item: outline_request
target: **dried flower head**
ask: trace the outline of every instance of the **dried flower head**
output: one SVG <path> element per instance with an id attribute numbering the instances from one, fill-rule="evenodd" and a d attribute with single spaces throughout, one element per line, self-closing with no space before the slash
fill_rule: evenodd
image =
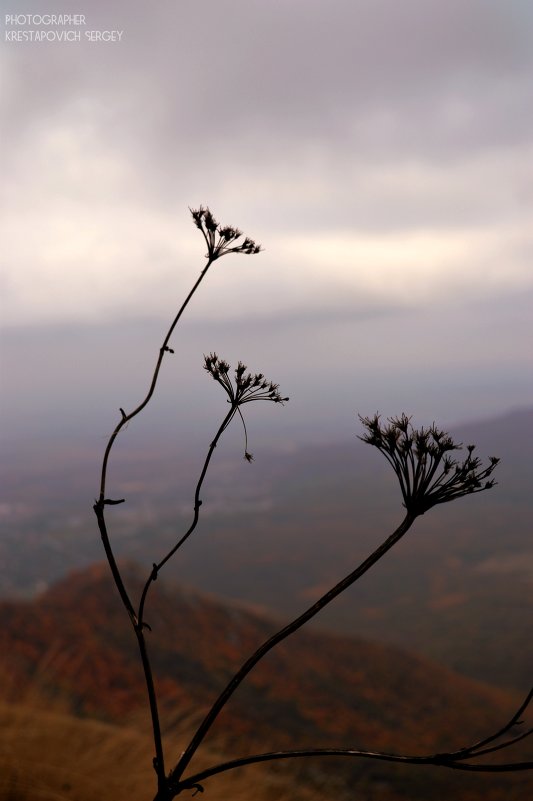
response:
<path id="1" fill-rule="evenodd" d="M 235 379 L 230 378 L 230 365 L 225 361 L 219 358 L 214 352 L 204 357 L 205 362 L 204 367 L 209 373 L 224 389 L 232 405 L 239 406 L 257 400 L 267 400 L 282 404 L 290 399 L 286 397 L 282 397 L 279 392 L 279 385 L 269 381 L 261 373 L 257 374 L 246 373 L 247 367 L 241 361 L 235 369 Z"/>
<path id="2" fill-rule="evenodd" d="M 254 455 L 248 451 L 248 434 L 246 424 L 240 407 L 249 402 L 261 400 L 282 404 L 290 399 L 286 397 L 282 397 L 279 391 L 279 385 L 268 381 L 262 373 L 256 374 L 247 373 L 247 367 L 240 361 L 234 372 L 234 378 L 229 377 L 230 367 L 229 363 L 218 357 L 214 352 L 204 357 L 204 367 L 217 383 L 221 385 L 228 396 L 228 401 L 231 405 L 231 413 L 226 419 L 226 427 L 236 413 L 240 416 L 244 431 L 245 438 L 244 459 L 251 464 Z"/>
<path id="3" fill-rule="evenodd" d="M 243 235 L 239 229 L 228 226 L 222 226 L 216 221 L 208 207 L 201 206 L 197 209 L 190 209 L 195 225 L 201 230 L 208 248 L 207 258 L 211 261 L 229 253 L 241 253 L 251 255 L 261 252 L 261 246 L 256 244 L 251 238 L 245 237 L 239 244 L 235 244 Z"/>
<path id="4" fill-rule="evenodd" d="M 500 459 L 490 456 L 490 464 L 484 468 L 479 458 L 473 456 L 474 445 L 467 446 L 467 456 L 462 462 L 450 456 L 451 452 L 461 449 L 462 444 L 456 444 L 448 434 L 437 429 L 434 424 L 430 428 L 413 429 L 409 418 L 404 414 L 397 418 L 390 418 L 387 424 L 380 424 L 380 418 L 378 414 L 371 418 L 359 417 L 367 432 L 360 439 L 378 448 L 385 456 L 398 476 L 405 508 L 414 515 L 422 514 L 435 505 L 447 502 L 463 496 L 490 489 L 497 482 L 489 479 Z"/>

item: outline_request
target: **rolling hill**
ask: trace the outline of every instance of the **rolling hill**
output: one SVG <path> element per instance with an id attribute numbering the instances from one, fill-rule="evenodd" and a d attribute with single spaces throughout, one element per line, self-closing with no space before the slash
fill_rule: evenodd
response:
<path id="1" fill-rule="evenodd" d="M 516 703 L 516 697 L 490 686 L 474 682 L 436 664 L 394 647 L 314 631 L 302 631 L 274 651 L 252 672 L 219 719 L 206 746 L 229 757 L 272 748 L 318 746 L 350 746 L 381 750 L 428 753 L 457 747 L 493 731 L 509 717 Z M 4 701 L 82 718 L 91 737 L 97 732 L 88 725 L 92 720 L 141 732 L 146 742 L 147 732 L 143 680 L 136 654 L 136 643 L 105 565 L 72 574 L 35 600 L 3 602 L 0 606 L 3 624 L 0 634 Z M 148 619 L 153 629 L 149 644 L 160 696 L 163 727 L 179 753 L 176 738 L 192 728 L 244 658 L 277 627 L 275 621 L 247 609 L 158 581 L 150 599 Z M 314 759 L 310 765 L 276 766 L 262 772 L 266 785 L 280 776 L 302 787 L 301 800 L 320 792 L 322 798 L 352 799 L 355 786 L 371 798 L 445 801 L 460 790 L 462 801 L 481 799 L 521 801 L 533 791 L 533 784 L 525 774 L 505 777 L 456 776 L 442 770 L 410 769 L 364 763 L 341 764 Z M 126 568 L 131 591 L 137 595 L 142 585 L 137 568 Z M 270 795 L 282 799 L 278 789 Z M 205 764 L 205 748 L 199 759 Z M 215 777 L 207 786 L 218 785 Z"/>
<path id="2" fill-rule="evenodd" d="M 533 410 L 525 408 L 495 419 L 452 428 L 456 441 L 477 443 L 481 458 L 494 454 L 503 458 L 497 472 L 498 486 L 489 492 L 432 510 L 418 521 L 405 540 L 362 581 L 316 620 L 321 629 L 379 639 L 420 652 L 473 678 L 523 692 L 529 687 L 533 652 L 528 622 L 533 618 L 532 470 L 529 449 L 533 427 Z M 200 526 L 176 559 L 165 570 L 165 577 L 279 615 L 296 614 L 371 551 L 396 525 L 402 512 L 395 478 L 380 455 L 357 440 L 354 432 L 344 444 L 315 445 L 278 452 L 258 452 L 252 466 L 243 461 L 230 443 L 219 446 L 203 494 Z M 93 486 L 100 453 L 78 448 L 74 442 L 55 442 L 54 457 L 39 461 L 32 452 L 9 448 L 2 453 L 4 476 L 0 510 L 4 530 L 0 546 L 0 590 L 4 596 L 35 594 L 74 568 L 86 566 L 103 556 L 87 489 Z M 127 502 L 110 513 L 110 531 L 119 556 L 147 565 L 164 553 L 191 522 L 192 492 L 203 454 L 177 451 L 174 443 L 141 439 L 128 431 L 112 464 L 112 491 Z"/>

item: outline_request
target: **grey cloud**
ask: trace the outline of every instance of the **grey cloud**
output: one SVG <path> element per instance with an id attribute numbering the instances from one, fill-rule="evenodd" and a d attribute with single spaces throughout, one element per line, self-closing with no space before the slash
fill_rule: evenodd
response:
<path id="1" fill-rule="evenodd" d="M 533 50 L 527 27 L 495 5 L 484 3 L 346 3 L 289 3 L 281 5 L 261 2 L 181 6 L 173 25 L 156 29 L 154 41 L 147 35 L 143 52 L 153 48 L 148 56 L 155 81 L 151 95 L 145 95 L 147 115 L 144 123 L 166 152 L 171 152 L 177 138 L 187 146 L 192 161 L 208 156 L 256 163 L 260 160 L 295 159 L 305 143 L 335 145 L 340 158 L 352 157 L 363 150 L 368 158 L 397 158 L 399 154 L 446 158 L 478 148 L 524 143 L 531 131 L 530 82 Z"/>
<path id="2" fill-rule="evenodd" d="M 19 115 L 32 106 L 31 119 L 48 115 L 73 98 L 98 98 L 90 112 L 103 127 L 113 120 L 122 145 L 140 155 L 159 147 L 163 158 L 177 145 L 189 148 L 196 161 L 210 145 L 238 160 L 238 149 L 252 137 L 264 144 L 264 150 L 297 150 L 302 140 L 335 141 L 347 152 L 363 146 L 372 154 L 396 155 L 398 151 L 436 153 L 523 141 L 531 129 L 530 79 L 533 61 L 531 14 L 521 3 L 451 2 L 409 0 L 400 4 L 385 0 L 268 3 L 263 0 L 231 0 L 227 2 L 162 2 L 150 7 L 137 0 L 112 4 L 92 3 L 86 14 L 95 26 L 111 25 L 125 28 L 125 42 L 105 50 L 87 44 L 76 48 L 20 49 L 9 65 L 21 73 L 13 91 L 19 96 Z M 17 104 L 14 97 L 10 108 L 16 114 Z"/>
<path id="3" fill-rule="evenodd" d="M 84 9 L 90 26 L 125 29 L 121 45 L 13 46 L 2 48 L 6 79 L 4 157 L 6 186 L 16 197 L 21 216 L 46 212 L 48 183 L 38 180 L 49 167 L 43 142 L 51 131 L 65 129 L 81 142 L 81 158 L 103 154 L 120 166 L 118 179 L 103 173 L 87 189 L 76 184 L 52 187 L 61 200 L 57 211 L 87 229 L 92 208 L 101 206 L 135 212 L 134 218 L 165 219 L 175 212 L 177 240 L 187 225 L 187 204 L 209 203 L 217 214 L 264 242 L 273 270 L 289 268 L 276 255 L 279 242 L 287 233 L 391 232 L 432 228 L 501 230 L 502 259 L 525 261 L 532 249 L 527 218 L 533 180 L 528 158 L 533 126 L 532 77 L 533 65 L 533 12 L 530 2 L 485 0 L 331 0 L 223 0 L 163 0 L 149 6 L 142 0 L 92 1 Z M 332 290 L 306 294 L 301 304 L 341 303 L 344 289 L 333 284 Z M 154 262 L 152 241 L 139 244 L 134 269 L 150 272 Z M 165 271 L 173 269 L 165 243 L 156 259 Z M 474 274 L 483 273 L 483 252 L 464 268 Z M 50 11 L 48 0 L 35 0 L 33 12 Z M 510 223 L 523 226 L 520 236 L 507 238 Z M 31 270 L 34 253 L 15 265 Z M 59 0 L 54 9 L 71 11 L 71 3 Z M 34 177 L 39 199 L 31 197 Z M 270 298 L 281 290 L 278 284 L 270 289 Z"/>

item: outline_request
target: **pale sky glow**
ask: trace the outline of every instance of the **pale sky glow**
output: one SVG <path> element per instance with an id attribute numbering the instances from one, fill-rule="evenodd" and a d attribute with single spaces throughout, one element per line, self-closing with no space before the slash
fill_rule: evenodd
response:
<path id="1" fill-rule="evenodd" d="M 234 325 L 235 335 L 252 319 L 288 328 L 278 358 L 292 360 L 314 315 L 324 327 L 322 338 L 339 336 L 338 320 L 380 318 L 383 331 L 375 336 L 378 362 L 388 365 L 387 343 L 399 336 L 397 311 L 452 321 L 457 314 L 470 343 L 441 357 L 476 376 L 474 366 L 484 365 L 478 388 L 491 409 L 533 404 L 530 348 L 531 328 L 526 299 L 533 297 L 533 4 L 519 0 L 330 0 L 205 0 L 163 0 L 149 7 L 142 0 L 90 1 L 75 10 L 88 18 L 79 43 L 1 42 L 2 102 L 1 329 L 9 333 L 8 363 L 15 360 L 17 332 L 59 330 L 64 326 L 135 325 L 136 320 L 165 320 L 201 270 L 205 244 L 190 220 L 188 207 L 208 204 L 221 222 L 236 225 L 266 248 L 260 256 L 224 258 L 189 312 L 190 323 Z M 87 28 L 124 31 L 120 42 L 91 44 L 82 39 Z M 410 339 L 414 362 L 433 359 L 434 342 Z M 330 341 L 326 350 L 334 361 L 357 333 L 346 325 L 344 342 Z M 488 319 L 496 311 L 501 323 L 487 356 Z M 51 13 L 46 0 L 35 0 L 31 13 Z M 459 400 L 450 417 L 474 413 Z M 59 0 L 52 11 L 69 13 L 72 4 Z M 16 12 L 4 1 L 2 15 Z M 516 386 L 508 371 L 516 363 Z"/>
<path id="2" fill-rule="evenodd" d="M 309 268 L 314 281 L 324 274 L 324 266 L 331 262 L 330 279 L 348 287 L 357 287 L 367 292 L 382 294 L 389 300 L 425 302 L 441 294 L 472 289 L 473 284 L 483 283 L 483 289 L 527 285 L 531 276 L 525 265 L 508 262 L 504 272 L 494 262 L 502 248 L 502 232 L 492 236 L 485 231 L 451 230 L 427 230 L 423 231 L 369 236 L 355 235 L 308 236 L 305 240 L 287 240 L 288 255 L 294 260 L 304 262 L 306 274 Z M 507 238 L 507 245 L 512 244 L 512 232 Z"/>
<path id="3" fill-rule="evenodd" d="M 227 184 L 215 174 L 213 194 L 221 197 L 216 205 L 240 209 L 246 197 L 246 216 L 253 223 L 255 204 L 257 225 L 265 235 L 268 259 L 284 267 L 278 273 L 255 266 L 260 313 L 262 297 L 268 297 L 271 281 L 283 287 L 286 307 L 300 307 L 302 271 L 305 275 L 307 302 L 311 288 L 318 296 L 331 295 L 332 286 L 357 288 L 368 294 L 384 293 L 388 299 L 426 301 L 431 295 L 482 286 L 485 292 L 533 285 L 530 256 L 533 249 L 530 216 L 533 194 L 533 148 L 518 151 L 504 150 L 485 152 L 449 165 L 413 159 L 366 165 L 355 160 L 346 167 L 335 162 L 335 153 L 304 153 L 291 164 L 290 181 L 282 154 L 280 166 L 262 164 L 252 177 L 237 166 Z M 43 131 L 16 168 L 9 169 L 2 229 L 8 255 L 4 276 L 8 292 L 3 325 L 100 317 L 102 313 L 146 311 L 146 289 L 158 276 L 166 279 L 203 255 L 202 243 L 190 222 L 179 187 L 168 208 L 143 193 L 134 165 L 74 124 L 71 131 L 65 126 Z M 165 313 L 165 296 L 150 303 L 150 313 Z M 314 225 L 306 232 L 307 214 Z M 289 220 L 283 220 L 285 207 L 290 211 Z M 62 288 L 51 294 L 51 286 Z"/>

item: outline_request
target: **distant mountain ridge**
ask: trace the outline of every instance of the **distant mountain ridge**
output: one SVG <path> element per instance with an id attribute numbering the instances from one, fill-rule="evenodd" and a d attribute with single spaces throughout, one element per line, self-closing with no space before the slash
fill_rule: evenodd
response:
<path id="1" fill-rule="evenodd" d="M 136 644 L 106 564 L 96 564 L 83 571 L 73 573 L 31 602 L 1 602 L 0 609 L 4 623 L 0 634 L 6 669 L 14 663 L 20 682 L 38 680 L 42 690 L 65 691 L 65 701 L 70 698 L 73 710 L 115 721 L 145 704 L 142 674 L 137 668 Z M 468 696 L 485 704 L 486 718 L 477 723 L 489 726 L 495 712 L 502 714 L 511 699 L 507 694 L 470 681 L 397 648 L 335 635 L 303 630 L 275 650 L 249 677 L 259 699 L 267 685 L 277 688 L 272 692 L 308 708 L 306 726 L 313 728 L 316 712 L 313 708 L 323 687 L 328 698 L 335 698 L 340 677 L 349 687 L 342 690 L 342 697 L 365 698 L 363 706 L 371 705 L 370 718 L 363 712 L 341 710 L 334 707 L 329 720 L 320 720 L 320 729 L 342 734 L 360 726 L 361 735 L 375 730 L 382 739 L 392 737 L 392 731 L 380 731 L 379 718 L 395 717 L 394 703 L 404 704 L 405 698 L 387 699 L 387 687 L 396 689 L 399 681 L 407 681 L 410 691 L 417 692 L 428 682 L 422 693 L 431 694 L 428 688 L 436 683 L 448 702 L 458 692 L 461 709 Z M 212 597 L 160 581 L 153 588 L 146 616 L 154 632 L 149 641 L 157 672 L 163 676 L 163 696 L 174 702 L 205 704 L 252 651 L 278 627 L 276 621 L 247 609 L 243 604 L 228 604 Z M 419 720 L 433 716 L 428 706 L 404 731 L 412 747 L 419 736 L 416 729 L 424 730 Z M 143 585 L 139 567 L 126 567 L 127 580 L 134 597 L 139 595 Z M 250 715 L 249 697 L 239 713 L 243 718 Z M 447 729 L 444 725 L 437 736 L 440 743 Z M 381 682 L 385 701 L 382 705 L 379 696 Z M 453 735 L 457 721 L 453 721 L 448 731 Z M 348 720 L 354 714 L 356 722 Z"/>
<path id="2" fill-rule="evenodd" d="M 533 611 L 532 468 L 530 455 L 533 409 L 525 408 L 494 419 L 451 428 L 456 441 L 476 444 L 480 457 L 501 456 L 495 489 L 433 510 L 418 521 L 403 542 L 361 582 L 316 621 L 320 627 L 387 640 L 432 657 L 474 678 L 524 692 L 529 683 L 533 661 L 533 641 L 528 632 Z M 202 494 L 203 505 L 198 529 L 165 573 L 168 578 L 284 616 L 298 612 L 367 555 L 396 525 L 402 513 L 397 481 L 383 458 L 373 449 L 357 440 L 357 421 L 345 444 L 307 446 L 283 453 L 258 450 L 254 464 L 246 464 L 232 442 L 220 444 Z M 22 587 L 41 587 L 70 570 L 102 558 L 88 487 L 94 485 L 98 455 L 95 451 L 90 478 L 81 470 L 68 469 L 58 478 L 47 464 L 40 465 L 33 484 L 19 487 L 13 469 L 6 484 L 21 513 L 4 515 L 5 533 L 2 543 L 4 596 Z M 172 444 L 143 446 L 126 432 L 110 474 L 113 491 L 127 500 L 110 515 L 111 535 L 118 554 L 150 566 L 188 526 L 192 513 L 192 492 L 203 454 L 182 454 Z M 84 453 L 71 455 L 82 463 Z"/>
<path id="3" fill-rule="evenodd" d="M 431 752 L 456 747 L 490 732 L 507 719 L 514 708 L 516 697 L 474 682 L 399 649 L 343 637 L 302 631 L 280 647 L 251 673 L 215 726 L 213 735 L 222 739 L 234 754 L 277 747 L 343 745 L 409 752 Z M 3 622 L 0 637 L 6 680 L 2 683 L 22 699 L 30 687 L 76 714 L 117 722 L 144 720 L 144 691 L 134 638 L 105 564 L 71 575 L 32 602 L 3 602 L 0 607 Z M 154 630 L 149 643 L 161 698 L 163 727 L 170 732 L 185 719 L 198 719 L 238 666 L 276 626 L 275 622 L 236 605 L 231 605 L 157 581 L 147 617 Z M 405 773 L 385 770 L 392 791 L 386 798 L 425 798 L 428 782 L 437 789 L 433 799 L 447 798 L 456 779 L 448 776 L 422 778 L 420 772 L 413 786 L 405 783 Z M 462 800 L 505 797 L 487 794 L 487 789 L 506 788 L 507 799 L 521 799 L 516 788 L 524 786 L 524 776 L 515 781 L 469 782 Z M 360 781 L 365 785 L 377 780 L 375 766 L 359 764 L 320 768 L 344 777 L 343 782 Z M 127 569 L 128 584 L 134 594 L 142 587 L 138 569 Z"/>

